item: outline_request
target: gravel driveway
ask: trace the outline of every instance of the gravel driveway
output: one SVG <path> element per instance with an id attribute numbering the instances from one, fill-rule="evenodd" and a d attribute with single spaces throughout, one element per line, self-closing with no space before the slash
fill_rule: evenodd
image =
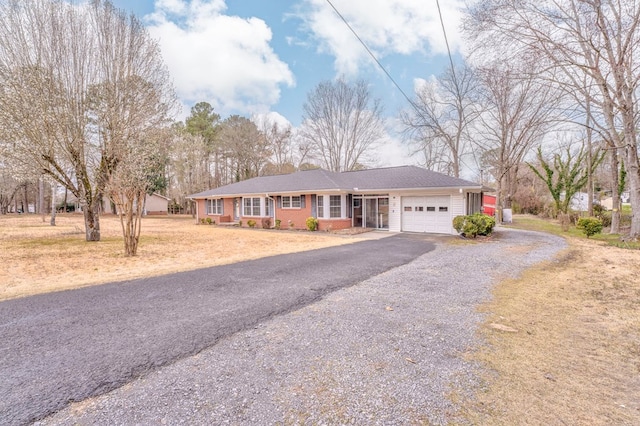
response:
<path id="1" fill-rule="evenodd" d="M 446 238 L 436 238 L 436 249 L 407 264 L 387 271 L 350 287 L 338 290 L 303 308 L 261 322 L 253 328 L 226 337 L 207 349 L 157 370 L 105 395 L 75 404 L 38 423 L 42 425 L 101 424 L 221 424 L 240 425 L 273 424 L 444 424 L 453 419 L 456 407 L 446 398 L 452 387 L 473 390 L 476 385 L 476 367 L 459 358 L 459 353 L 478 343 L 475 332 L 483 316 L 476 311 L 477 305 L 490 297 L 490 290 L 499 279 L 514 276 L 532 264 L 549 259 L 566 246 L 564 239 L 544 234 L 499 228 L 493 241 L 477 244 L 448 244 Z"/>
<path id="2" fill-rule="evenodd" d="M 81 401 L 116 389 L 156 369 L 197 353 L 216 344 L 220 339 L 251 328 L 279 315 L 299 309 L 320 299 L 330 292 L 362 282 L 369 278 L 406 263 L 435 248 L 432 241 L 421 235 L 398 234 L 384 239 L 368 239 L 350 244 L 277 256 L 150 278 L 108 284 L 5 301 L 0 304 L 0 425 L 19 425 L 43 418 L 64 408 L 72 401 Z"/>

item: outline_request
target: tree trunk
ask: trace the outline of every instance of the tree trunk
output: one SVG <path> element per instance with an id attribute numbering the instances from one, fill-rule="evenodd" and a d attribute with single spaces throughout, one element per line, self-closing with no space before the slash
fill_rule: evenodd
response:
<path id="1" fill-rule="evenodd" d="M 504 203 L 504 193 L 503 195 L 504 187 L 504 174 L 501 168 L 501 175 L 496 181 L 497 186 L 496 191 L 496 209 L 495 214 L 497 223 L 502 223 L 503 217 L 503 209 L 505 208 Z"/>
<path id="2" fill-rule="evenodd" d="M 627 174 L 629 183 L 630 201 L 632 207 L 631 228 L 628 236 L 632 239 L 637 239 L 640 235 L 640 168 L 638 162 L 638 155 L 634 145 L 633 147 L 627 149 Z"/>
<path id="3" fill-rule="evenodd" d="M 123 233 L 125 257 L 129 257 L 136 256 L 140 238 L 142 214 L 144 209 L 145 195 L 145 191 L 136 191 L 130 190 L 115 195 L 115 202 L 120 220 Z"/>
<path id="4" fill-rule="evenodd" d="M 51 185 L 52 190 L 51 197 L 51 212 L 50 225 L 55 227 L 56 223 L 56 192 L 57 186 L 55 182 Z"/>
<path id="5" fill-rule="evenodd" d="M 28 189 L 28 185 L 26 182 L 23 188 L 24 188 L 24 204 L 22 208 L 22 212 L 25 214 L 29 213 L 29 206 Z"/>
<path id="6" fill-rule="evenodd" d="M 83 211 L 85 226 L 86 241 L 90 242 L 93 241 L 100 241 L 99 209 L 98 203 L 94 201 L 90 204 L 84 206 Z"/>
<path id="7" fill-rule="evenodd" d="M 44 200 L 44 180 L 41 176 L 38 180 L 38 201 L 37 212 L 41 214 L 42 221 L 44 224 L 45 220 L 45 214 L 46 214 L 44 206 L 45 201 Z"/>
<path id="8" fill-rule="evenodd" d="M 632 210 L 631 223 L 631 228 L 629 234 L 629 238 L 634 240 L 640 238 L 640 165 L 638 157 L 638 147 L 636 137 L 636 124 L 635 117 L 633 113 L 633 105 L 626 107 L 624 116 L 623 114 L 624 126 L 624 138 L 626 146 L 626 167 L 629 184 L 630 200 Z M 633 97 L 631 92 L 629 100 Z"/>
<path id="9" fill-rule="evenodd" d="M 587 119 L 586 123 L 587 141 L 587 171 L 588 175 L 587 180 L 587 191 L 588 197 L 587 213 L 589 217 L 594 217 L 594 212 L 593 203 L 594 199 L 593 176 L 593 169 L 592 165 L 593 161 L 592 142 L 592 130 L 590 126 L 590 119 L 591 113 L 590 104 L 590 100 L 587 96 L 586 103 L 586 113 Z"/>
<path id="10" fill-rule="evenodd" d="M 611 150 L 610 166 L 611 170 L 612 192 L 612 208 L 611 221 L 610 234 L 619 234 L 620 232 L 620 195 L 618 190 L 619 182 L 619 176 L 618 171 L 619 163 L 617 149 Z"/>

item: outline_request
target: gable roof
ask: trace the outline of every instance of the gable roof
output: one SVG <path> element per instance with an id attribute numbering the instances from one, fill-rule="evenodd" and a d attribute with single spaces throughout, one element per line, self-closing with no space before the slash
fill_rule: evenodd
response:
<path id="1" fill-rule="evenodd" d="M 412 189 L 429 188 L 472 188 L 480 187 L 480 185 L 475 183 L 436 172 L 415 166 L 400 166 L 387 168 L 369 169 L 341 173 L 344 179 L 349 181 L 348 189 L 358 188 L 359 191 L 366 190 Z"/>
<path id="2" fill-rule="evenodd" d="M 252 194 L 304 193 L 314 191 L 345 191 L 354 192 L 400 190 L 435 188 L 455 188 L 480 189 L 482 185 L 415 166 L 399 166 L 395 167 L 373 169 L 345 172 L 332 172 L 321 169 L 294 172 L 290 174 L 258 177 L 220 187 L 188 196 L 188 198 L 207 198 L 217 196 L 238 196 Z"/>

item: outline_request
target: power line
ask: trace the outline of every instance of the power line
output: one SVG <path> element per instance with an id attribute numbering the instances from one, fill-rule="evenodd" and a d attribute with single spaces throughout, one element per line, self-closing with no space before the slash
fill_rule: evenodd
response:
<path id="1" fill-rule="evenodd" d="M 451 67 L 451 70 L 453 79 L 457 87 L 457 79 L 455 75 L 455 70 L 451 52 L 446 31 L 444 24 L 440 5 L 439 0 L 436 0 L 437 7 L 443 33 L 446 46 Z"/>
<path id="2" fill-rule="evenodd" d="M 369 48 L 365 42 L 361 38 L 344 17 L 337 9 L 330 0 L 326 0 L 335 12 L 345 24 L 377 64 L 387 76 L 394 85 L 400 92 L 409 103 L 413 106 L 416 111 L 420 111 L 417 107 L 386 69 Z"/>

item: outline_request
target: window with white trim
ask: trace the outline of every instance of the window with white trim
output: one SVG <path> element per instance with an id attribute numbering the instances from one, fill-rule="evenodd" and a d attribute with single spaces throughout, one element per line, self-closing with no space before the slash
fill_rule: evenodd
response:
<path id="1" fill-rule="evenodd" d="M 339 195 L 331 195 L 330 198 L 330 218 L 340 218 L 341 216 L 341 201 L 342 197 Z"/>
<path id="2" fill-rule="evenodd" d="M 290 208 L 301 208 L 301 196 L 282 196 L 282 207 L 283 209 Z"/>
<path id="3" fill-rule="evenodd" d="M 324 195 L 318 195 L 317 198 L 317 217 L 319 218 L 323 218 L 324 216 Z"/>
<path id="4" fill-rule="evenodd" d="M 243 216 L 260 216 L 261 202 L 261 198 L 257 197 L 247 197 L 243 199 Z"/>
<path id="5" fill-rule="evenodd" d="M 223 213 L 223 199 L 207 199 L 209 200 L 205 200 L 206 210 L 206 214 L 209 215 L 222 215 Z"/>

